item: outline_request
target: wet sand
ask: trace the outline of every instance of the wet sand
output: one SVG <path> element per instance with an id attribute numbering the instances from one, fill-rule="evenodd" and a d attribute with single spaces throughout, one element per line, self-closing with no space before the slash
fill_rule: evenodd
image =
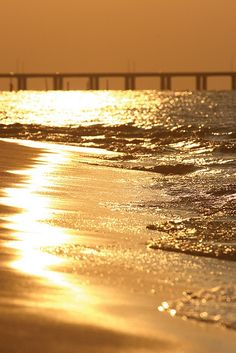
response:
<path id="1" fill-rule="evenodd" d="M 218 260 L 198 259 L 190 256 L 148 250 L 146 246 L 147 232 L 145 225 L 156 219 L 156 215 L 135 213 L 124 205 L 150 199 L 153 193 L 144 186 L 150 181 L 150 173 L 120 170 L 96 165 L 100 163 L 98 152 L 43 145 L 31 145 L 0 141 L 0 160 L 1 168 L 0 191 L 1 200 L 0 211 L 1 266 L 0 271 L 0 325 L 1 331 L 0 352 L 82 352 L 86 353 L 121 352 L 217 352 L 234 353 L 236 348 L 236 332 L 216 326 L 187 321 L 158 312 L 157 308 L 162 301 L 177 298 L 187 288 L 199 288 L 204 282 L 203 270 L 208 266 L 220 267 Z"/>

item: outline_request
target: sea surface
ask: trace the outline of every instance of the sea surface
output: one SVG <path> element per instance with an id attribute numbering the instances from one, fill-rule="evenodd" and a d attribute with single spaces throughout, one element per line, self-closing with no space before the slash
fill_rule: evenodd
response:
<path id="1" fill-rule="evenodd" d="M 166 221 L 143 225 L 150 233 L 148 247 L 154 251 L 159 250 L 187 254 L 197 257 L 206 257 L 227 263 L 236 261 L 236 92 L 169 92 L 147 91 L 50 91 L 46 92 L 27 91 L 23 92 L 1 92 L 0 97 L 0 137 L 32 140 L 103 149 L 118 152 L 115 157 L 105 154 L 100 156 L 100 164 L 120 168 L 145 171 L 152 173 L 152 182 L 149 186 L 150 190 L 161 190 L 168 198 L 145 203 L 141 202 L 130 205 L 135 212 L 139 209 L 147 212 L 166 215 Z M 236 329 L 236 286 L 234 282 L 225 284 L 221 283 L 215 287 L 198 291 L 197 293 L 187 292 L 177 302 L 160 304 L 159 309 L 201 321 L 219 322 L 224 326 Z"/>

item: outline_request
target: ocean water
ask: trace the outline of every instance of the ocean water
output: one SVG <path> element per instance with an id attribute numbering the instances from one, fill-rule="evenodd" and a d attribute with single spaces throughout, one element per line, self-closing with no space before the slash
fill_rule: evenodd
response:
<path id="1" fill-rule="evenodd" d="M 135 211 L 139 209 L 148 213 L 165 214 L 165 221 L 143 225 L 150 234 L 147 246 L 154 252 L 158 250 L 188 254 L 197 257 L 206 257 L 228 262 L 236 261 L 236 92 L 169 92 L 147 91 L 102 91 L 28 92 L 1 92 L 0 97 L 0 137 L 42 141 L 103 149 L 118 152 L 117 156 L 101 155 L 99 163 L 108 166 L 149 172 L 152 177 L 149 190 L 160 190 L 169 198 L 144 203 L 142 202 L 128 205 Z M 196 293 L 186 292 L 177 302 L 160 304 L 160 311 L 166 311 L 197 320 L 220 323 L 229 328 L 236 328 L 236 285 L 232 283 L 200 291 Z"/>

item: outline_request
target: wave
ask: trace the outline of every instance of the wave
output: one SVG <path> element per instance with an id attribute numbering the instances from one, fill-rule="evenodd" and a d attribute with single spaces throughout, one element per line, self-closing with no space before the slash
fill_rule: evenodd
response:
<path id="1" fill-rule="evenodd" d="M 236 330 L 236 286 L 232 285 L 223 285 L 200 290 L 196 292 L 188 291 L 184 292 L 182 298 L 171 302 L 162 302 L 158 309 L 162 312 L 167 312 L 171 315 L 178 315 L 185 319 L 186 318 L 202 322 L 213 323 L 227 328 Z"/>
<path id="2" fill-rule="evenodd" d="M 165 165 L 147 166 L 135 166 L 135 167 L 127 165 L 125 167 L 128 169 L 141 171 L 145 171 L 155 173 L 161 174 L 165 176 L 172 175 L 184 175 L 192 173 L 197 171 L 201 169 L 201 167 L 199 167 L 193 164 L 178 163 L 176 164 Z M 126 159 L 124 158 L 125 159 L 118 157 L 120 158 L 120 162 L 123 162 L 121 161 Z"/>
<path id="3" fill-rule="evenodd" d="M 168 127 L 164 126 L 142 127 L 131 124 L 108 125 L 102 124 L 95 124 L 76 126 L 50 126 L 34 124 L 25 124 L 15 123 L 13 124 L 0 124 L 0 137 L 24 139 L 43 141 L 50 141 L 58 143 L 77 144 L 81 146 L 90 147 L 103 148 L 118 152 L 142 154 L 148 153 L 152 154 L 160 152 L 167 153 L 198 152 L 211 153 L 212 151 L 216 153 L 234 153 L 236 150 L 236 144 L 234 140 L 229 141 L 225 139 L 225 134 L 219 129 L 217 133 L 221 135 L 222 141 L 214 140 L 215 128 L 196 126 L 189 127 L 184 125 L 176 128 Z"/>
<path id="4" fill-rule="evenodd" d="M 236 141 L 232 141 L 234 142 L 230 142 L 222 143 L 218 146 L 214 148 L 214 152 L 217 153 L 232 154 L 236 153 Z"/>
<path id="5" fill-rule="evenodd" d="M 193 164 L 183 164 L 177 163 L 179 164 L 167 165 L 161 165 L 152 167 L 147 170 L 157 173 L 159 173 L 165 175 L 183 175 L 195 172 L 196 171 L 200 168 Z"/>
<path id="6" fill-rule="evenodd" d="M 184 220 L 174 220 L 159 224 L 151 224 L 146 227 L 148 230 L 152 231 L 152 238 L 147 244 L 149 248 L 162 250 L 166 251 L 177 252 L 193 255 L 223 259 L 231 261 L 236 261 L 236 241 L 235 224 L 234 220 L 216 219 L 212 220 L 208 217 L 202 218 L 192 218 Z"/>
<path id="7" fill-rule="evenodd" d="M 207 195 L 208 194 L 219 197 L 220 196 L 227 196 L 236 194 L 236 184 L 225 184 L 221 185 L 218 185 L 213 187 L 209 190 L 207 191 Z"/>

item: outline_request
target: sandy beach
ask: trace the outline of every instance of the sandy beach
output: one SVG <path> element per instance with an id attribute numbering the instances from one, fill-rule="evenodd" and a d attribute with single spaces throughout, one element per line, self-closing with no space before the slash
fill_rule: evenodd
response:
<path id="1" fill-rule="evenodd" d="M 149 249 L 147 243 L 151 236 L 146 226 L 156 221 L 157 215 L 131 210 L 128 205 L 149 201 L 153 198 L 153 191 L 145 186 L 152 180 L 152 173 L 114 168 L 103 166 L 98 156 L 105 151 L 13 140 L 0 140 L 0 198 L 0 237 L 1 245 L 0 292 L 0 352 L 9 353 L 53 352 L 72 353 L 76 352 L 87 353 L 165 352 L 186 353 L 234 353 L 236 349 L 236 330 L 228 330 L 216 324 L 201 323 L 159 311 L 158 307 L 163 303 L 180 298 L 186 290 L 197 291 L 208 286 L 204 275 L 206 271 L 225 274 L 226 278 L 235 271 L 235 263 Z M 159 199 L 168 197 L 156 189 Z M 212 282 L 211 287 L 217 284 Z"/>

